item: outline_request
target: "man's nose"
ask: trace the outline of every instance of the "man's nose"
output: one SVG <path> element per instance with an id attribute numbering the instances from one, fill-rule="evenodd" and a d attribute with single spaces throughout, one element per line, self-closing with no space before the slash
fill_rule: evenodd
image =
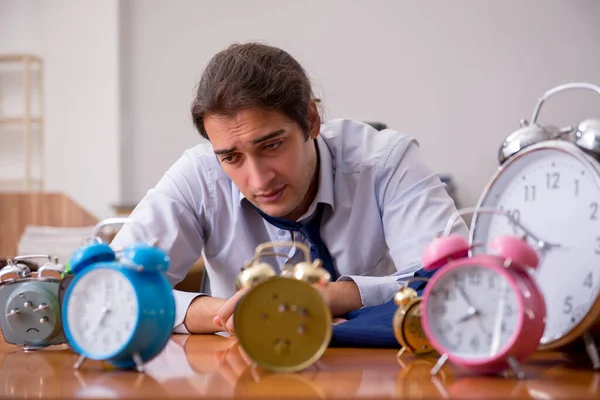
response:
<path id="1" fill-rule="evenodd" d="M 263 162 L 260 160 L 254 160 L 250 159 L 246 164 L 245 168 L 248 168 L 248 182 L 250 187 L 261 190 L 266 189 L 268 190 L 271 183 L 275 177 L 275 173 L 273 169 L 269 167 L 268 163 Z"/>

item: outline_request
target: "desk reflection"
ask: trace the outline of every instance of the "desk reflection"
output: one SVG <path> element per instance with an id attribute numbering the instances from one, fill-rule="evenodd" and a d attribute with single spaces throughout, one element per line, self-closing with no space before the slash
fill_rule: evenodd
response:
<path id="1" fill-rule="evenodd" d="M 420 357 L 405 354 L 401 359 L 396 359 L 396 349 L 353 349 L 329 348 L 321 359 L 302 372 L 293 374 L 279 374 L 266 371 L 253 365 L 234 338 L 226 338 L 215 335 L 174 335 L 160 355 L 146 365 L 147 371 L 144 375 L 134 371 L 119 371 L 102 362 L 88 360 L 79 371 L 72 368 L 78 356 L 65 347 L 56 346 L 26 354 L 15 346 L 0 343 L 0 397 L 66 398 L 91 397 L 163 398 L 167 397 L 276 398 L 416 398 L 523 398 L 528 399 L 573 398 L 599 398 L 600 374 L 578 364 L 557 353 L 540 354 L 523 366 L 528 377 L 523 380 L 509 379 L 498 376 L 479 376 L 466 373 L 448 364 L 434 377 L 429 373 L 438 358 L 430 356 Z"/>
<path id="2" fill-rule="evenodd" d="M 3 355 L 0 372 L 0 397 L 20 397 L 24 398 L 59 397 L 63 392 L 63 383 L 66 374 L 70 372 L 68 368 L 70 352 L 65 345 L 51 346 L 41 350 L 30 352 L 26 352 L 16 346 L 7 345 L 1 348 L 8 350 Z M 62 353 L 68 357 L 55 356 Z"/>

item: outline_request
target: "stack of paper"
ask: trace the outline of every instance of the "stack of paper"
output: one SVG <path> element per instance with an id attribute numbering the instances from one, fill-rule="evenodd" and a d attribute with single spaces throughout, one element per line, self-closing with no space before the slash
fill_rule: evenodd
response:
<path id="1" fill-rule="evenodd" d="M 18 246 L 18 255 L 36 255 L 41 254 L 59 258 L 60 263 L 65 264 L 76 250 L 86 243 L 94 230 L 94 226 L 86 227 L 65 227 L 43 226 L 27 226 L 20 238 Z M 32 260 L 34 261 L 43 263 L 43 260 Z"/>

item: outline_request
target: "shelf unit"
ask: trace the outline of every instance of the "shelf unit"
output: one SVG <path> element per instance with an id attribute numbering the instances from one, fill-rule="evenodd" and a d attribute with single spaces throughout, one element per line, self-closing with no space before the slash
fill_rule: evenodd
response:
<path id="1" fill-rule="evenodd" d="M 24 164 L 24 170 L 21 179 L 5 179 L 0 176 L 0 190 L 44 190 L 44 118 L 43 95 L 43 62 L 40 57 L 30 54 L 0 54 L 0 80 L 7 71 L 14 72 L 22 72 L 22 91 L 23 99 L 22 112 L 16 115 L 4 115 L 2 101 L 6 94 L 0 91 L 0 140 L 6 133 L 6 127 L 20 127 L 24 138 L 23 152 Z M 33 176 L 33 134 L 34 130 L 38 132 L 37 138 L 38 142 L 38 150 L 39 176 Z M 37 91 L 38 102 L 37 115 L 33 114 L 34 91 Z M 0 145 L 0 157 L 4 156 Z"/>

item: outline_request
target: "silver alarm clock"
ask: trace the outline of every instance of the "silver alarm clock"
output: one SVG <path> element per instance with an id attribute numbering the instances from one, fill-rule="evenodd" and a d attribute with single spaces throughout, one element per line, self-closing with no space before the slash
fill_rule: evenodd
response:
<path id="1" fill-rule="evenodd" d="M 589 83 L 568 83 L 551 89 L 538 99 L 531 118 L 531 122 L 523 121 L 520 129 L 507 137 L 500 147 L 498 154 L 500 166 L 487 185 L 478 201 L 477 208 L 498 208 L 509 213 L 513 219 L 540 233 L 539 237 L 528 239 L 540 254 L 540 266 L 533 274 L 544 296 L 547 307 L 546 326 L 539 345 L 540 350 L 558 349 L 582 339 L 595 369 L 600 368 L 600 359 L 593 335 L 599 331 L 600 311 L 600 118 L 589 118 L 574 126 L 561 129 L 539 124 L 537 119 L 543 103 L 557 94 L 572 90 L 590 90 L 600 95 L 600 87 Z M 491 239 L 501 234 L 519 234 L 517 227 L 507 224 L 507 219 L 493 215 L 475 214 L 471 224 L 471 241 L 480 245 L 472 252 L 485 252 Z"/>
<path id="2" fill-rule="evenodd" d="M 0 305 L 3 311 L 0 315 L 0 325 L 5 341 L 22 347 L 26 351 L 38 349 L 52 345 L 65 343 L 61 322 L 58 295 L 59 286 L 64 272 L 64 267 L 57 259 L 47 255 L 27 255 L 7 259 L 7 265 L 0 269 Z M 42 258 L 48 260 L 34 272 L 22 261 L 37 258 Z"/>

